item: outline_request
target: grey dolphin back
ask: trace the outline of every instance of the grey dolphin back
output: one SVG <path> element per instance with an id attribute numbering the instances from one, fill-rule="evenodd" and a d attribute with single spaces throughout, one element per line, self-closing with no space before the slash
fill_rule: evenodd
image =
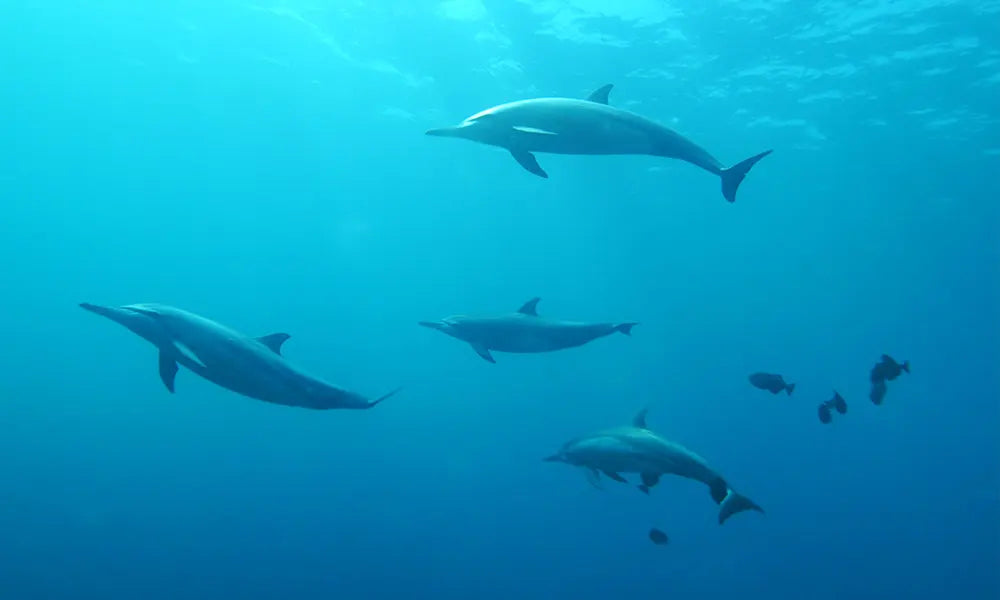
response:
<path id="1" fill-rule="evenodd" d="M 762 159 L 770 154 L 773 150 L 767 150 L 734 165 L 721 171 L 722 191 L 724 198 L 730 203 L 735 202 L 737 189 L 751 168 Z M 606 84 L 593 92 L 588 96 L 587 100 L 609 106 L 609 96 L 614 84 Z"/>

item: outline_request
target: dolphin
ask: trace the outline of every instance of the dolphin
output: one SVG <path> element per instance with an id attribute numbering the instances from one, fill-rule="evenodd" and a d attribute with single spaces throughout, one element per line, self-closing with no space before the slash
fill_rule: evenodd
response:
<path id="1" fill-rule="evenodd" d="M 763 509 L 748 498 L 734 491 L 722 476 L 709 466 L 704 459 L 679 444 L 667 440 L 653 432 L 646 425 L 647 410 L 643 409 L 633 418 L 632 425 L 605 430 L 577 438 L 568 442 L 555 454 L 544 459 L 549 462 L 560 462 L 584 468 L 592 484 L 597 485 L 600 472 L 615 481 L 627 482 L 619 473 L 640 473 L 642 483 L 638 489 L 648 494 L 650 489 L 658 483 L 661 476 L 671 474 L 695 480 L 706 484 L 714 501 L 720 505 L 718 520 L 721 525 L 734 514 L 749 510 L 764 513 Z"/>
<path id="2" fill-rule="evenodd" d="M 607 84 L 596 90 L 586 99 L 555 97 L 527 99 L 494 106 L 470 116 L 457 126 L 427 130 L 426 135 L 460 138 L 506 149 L 523 168 L 539 177 L 548 178 L 532 152 L 579 155 L 650 155 L 683 160 L 720 177 L 723 196 L 730 203 L 735 202 L 737 189 L 750 169 L 773 150 L 767 150 L 727 168 L 705 149 L 678 133 L 643 116 L 608 105 L 608 98 L 613 85 Z"/>
<path id="3" fill-rule="evenodd" d="M 281 354 L 281 346 L 290 336 L 285 333 L 275 333 L 256 338 L 246 336 L 214 321 L 180 309 L 160 304 L 135 304 L 118 307 L 107 307 L 81 302 L 80 307 L 118 323 L 159 348 L 159 375 L 168 391 L 173 394 L 179 365 L 224 388 L 245 396 L 270 403 L 318 410 L 335 409 L 369 409 L 396 393 L 398 389 L 373 400 L 351 391 L 339 388 L 303 372 L 289 364 Z"/>
<path id="4" fill-rule="evenodd" d="M 540 298 L 536 297 L 523 304 L 517 312 L 494 316 L 476 317 L 460 315 L 451 316 L 437 321 L 420 321 L 419 325 L 441 331 L 453 337 L 469 343 L 482 358 L 492 363 L 496 362 L 490 351 L 514 353 L 537 353 L 554 351 L 583 345 L 593 340 L 617 332 L 629 335 L 636 322 L 612 323 L 586 323 L 556 320 L 539 316 L 536 308 Z"/>

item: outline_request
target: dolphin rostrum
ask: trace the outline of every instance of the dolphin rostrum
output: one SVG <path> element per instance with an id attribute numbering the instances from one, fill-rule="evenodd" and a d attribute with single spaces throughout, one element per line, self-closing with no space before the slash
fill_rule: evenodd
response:
<path id="1" fill-rule="evenodd" d="M 720 177 L 723 196 L 729 202 L 735 202 L 737 189 L 750 169 L 773 150 L 767 150 L 727 168 L 705 149 L 678 133 L 650 119 L 622 109 L 609 106 L 608 97 L 613 85 L 608 84 L 595 91 L 586 99 L 554 97 L 520 100 L 491 107 L 467 118 L 459 126 L 428 130 L 426 135 L 460 138 L 507 149 L 518 163 L 531 173 L 544 178 L 548 177 L 531 152 L 579 155 L 650 155 L 683 160 Z"/>
<path id="2" fill-rule="evenodd" d="M 368 409 L 396 393 L 398 389 L 374 400 L 348 390 L 342 389 L 302 372 L 287 362 L 281 354 L 281 346 L 290 336 L 285 333 L 276 333 L 256 338 L 246 336 L 216 322 L 180 309 L 159 304 L 136 304 L 118 307 L 107 307 L 82 302 L 81 307 L 118 323 L 159 348 L 159 374 L 168 391 L 173 393 L 178 364 L 224 388 L 248 397 L 276 404 L 320 410 L 331 409 Z"/>
<path id="3" fill-rule="evenodd" d="M 477 317 L 458 315 L 431 322 L 423 321 L 418 325 L 438 330 L 470 344 L 481 357 L 492 363 L 496 362 L 490 351 L 514 353 L 537 353 L 554 351 L 583 345 L 593 340 L 617 332 L 629 335 L 636 322 L 612 323 L 586 323 L 557 320 L 539 316 L 537 312 L 537 305 L 540 299 L 536 297 L 524 303 L 517 312 L 492 316 Z"/>
<path id="4" fill-rule="evenodd" d="M 597 485 L 600 472 L 615 481 L 626 482 L 620 473 L 638 473 L 643 483 L 638 488 L 646 493 L 659 482 L 661 476 L 671 474 L 702 482 L 708 486 L 713 500 L 721 506 L 717 521 L 721 524 L 736 513 L 751 510 L 763 513 L 762 509 L 748 498 L 739 494 L 730 487 L 726 480 L 709 466 L 704 459 L 679 444 L 669 441 L 649 430 L 646 424 L 647 409 L 643 409 L 634 418 L 631 426 L 620 427 L 601 431 L 569 441 L 555 454 L 543 460 L 550 462 L 561 462 L 584 468 L 592 484 Z"/>

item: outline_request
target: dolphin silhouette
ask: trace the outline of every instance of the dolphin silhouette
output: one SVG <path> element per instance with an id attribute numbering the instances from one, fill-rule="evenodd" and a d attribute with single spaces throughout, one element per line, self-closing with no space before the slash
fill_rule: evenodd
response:
<path id="1" fill-rule="evenodd" d="M 749 510 L 764 512 L 757 504 L 733 490 L 722 476 L 709 466 L 704 459 L 679 444 L 667 440 L 650 430 L 646 424 L 647 409 L 643 409 L 633 419 L 632 425 L 605 430 L 580 437 L 565 443 L 557 453 L 544 459 L 549 462 L 560 462 L 584 468 L 592 484 L 597 485 L 600 472 L 615 481 L 627 482 L 619 473 L 640 473 L 642 483 L 638 489 L 648 494 L 651 488 L 659 482 L 661 476 L 671 474 L 698 481 L 708 485 L 712 499 L 720 506 L 718 520 L 721 525 L 734 514 Z"/>
<path id="2" fill-rule="evenodd" d="M 437 330 L 469 343 L 480 356 L 491 363 L 495 363 L 491 350 L 512 353 L 537 353 L 554 351 L 583 345 L 593 340 L 617 332 L 629 335 L 636 322 L 612 323 L 587 323 L 557 320 L 538 316 L 537 305 L 541 298 L 535 297 L 523 304 L 517 312 L 492 316 L 479 317 L 459 315 L 452 316 L 436 321 L 420 321 L 419 325 Z"/>
<path id="3" fill-rule="evenodd" d="M 426 134 L 432 136 L 460 138 L 507 149 L 518 163 L 529 172 L 544 178 L 549 177 L 531 152 L 578 155 L 650 155 L 683 160 L 720 177 L 723 196 L 729 202 L 735 202 L 737 190 L 746 175 L 757 162 L 773 151 L 767 150 L 727 168 L 706 150 L 682 135 L 643 116 L 608 105 L 608 98 L 613 85 L 609 83 L 595 91 L 586 99 L 556 97 L 527 99 L 503 104 L 486 109 L 469 117 L 457 126 L 428 130 Z"/>
<path id="4" fill-rule="evenodd" d="M 246 336 L 216 322 L 180 309 L 159 304 L 136 304 L 118 307 L 107 307 L 82 302 L 81 307 L 118 323 L 159 348 L 159 375 L 169 392 L 175 392 L 175 379 L 179 365 L 224 388 L 245 396 L 271 403 L 319 410 L 332 409 L 369 409 L 396 393 L 398 389 L 373 400 L 354 392 L 337 387 L 305 373 L 294 367 L 281 356 L 281 346 L 290 336 L 285 333 L 276 333 L 256 338 Z"/>

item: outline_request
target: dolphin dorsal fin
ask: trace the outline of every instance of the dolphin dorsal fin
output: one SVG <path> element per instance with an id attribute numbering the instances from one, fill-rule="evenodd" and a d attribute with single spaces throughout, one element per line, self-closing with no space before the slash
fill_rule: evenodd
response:
<path id="1" fill-rule="evenodd" d="M 276 354 L 281 355 L 281 348 L 283 343 L 291 337 L 288 333 L 274 333 L 256 338 L 258 342 L 266 346 Z"/>
<path id="2" fill-rule="evenodd" d="M 634 427 L 644 429 L 648 429 L 646 422 L 646 417 L 648 412 L 648 408 L 642 408 L 634 417 L 632 423 Z"/>
<path id="3" fill-rule="evenodd" d="M 518 312 L 525 315 L 534 316 L 538 316 L 537 309 L 537 305 L 541 298 L 539 297 L 535 297 L 524 303 L 518 310 Z"/>
<path id="4" fill-rule="evenodd" d="M 592 92 L 587 98 L 587 100 L 598 103 L 608 105 L 609 103 L 609 94 L 613 87 L 613 84 L 607 84 Z"/>

